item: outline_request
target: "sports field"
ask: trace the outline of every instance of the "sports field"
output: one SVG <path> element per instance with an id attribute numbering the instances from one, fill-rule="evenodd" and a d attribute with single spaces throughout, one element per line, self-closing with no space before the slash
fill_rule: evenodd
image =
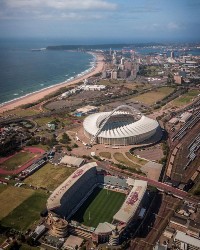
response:
<path id="1" fill-rule="evenodd" d="M 172 105 L 180 107 L 181 106 L 187 105 L 188 103 L 192 102 L 193 98 L 195 98 L 199 93 L 200 95 L 200 91 L 198 90 L 189 90 L 188 92 L 179 97 L 172 101 Z"/>
<path id="2" fill-rule="evenodd" d="M 0 192 L 0 219 L 4 218 L 5 217 L 17 207 L 22 203 L 35 192 L 32 190 L 22 188 L 12 187 L 14 186 L 10 186 Z"/>
<path id="3" fill-rule="evenodd" d="M 57 187 L 74 172 L 74 169 L 63 166 L 55 166 L 49 163 L 48 163 L 32 175 L 25 179 L 27 180 L 23 181 L 27 184 L 32 185 L 35 187 L 41 187 L 49 189 L 49 190 L 53 190 Z"/>
<path id="4" fill-rule="evenodd" d="M 17 153 L 13 156 L 7 160 L 5 161 L 1 164 L 0 163 L 0 167 L 6 170 L 14 170 L 20 168 L 18 167 L 22 165 L 31 159 L 34 158 L 35 155 L 32 153 L 28 151 L 22 151 L 18 153 Z"/>
<path id="5" fill-rule="evenodd" d="M 155 104 L 156 102 L 161 100 L 165 97 L 167 96 L 174 91 L 174 88 L 170 87 L 163 87 L 156 89 L 157 90 L 150 91 L 146 93 L 139 95 L 135 97 L 134 98 L 134 102 L 135 100 L 146 104 L 149 105 Z"/>
<path id="6" fill-rule="evenodd" d="M 35 191 L 26 189 L 19 188 L 15 188 L 20 191 L 19 192 L 22 190 L 26 190 L 30 192 L 31 191 L 31 193 L 29 193 L 29 197 L 27 197 L 22 201 L 18 195 L 15 199 L 21 202 L 19 203 L 17 207 L 13 208 L 13 200 L 15 200 L 11 194 L 9 195 L 10 199 L 7 205 L 9 210 L 10 207 L 11 208 L 9 213 L 1 220 L 1 225 L 8 227 L 11 227 L 17 229 L 15 230 L 25 231 L 32 226 L 32 225 L 37 223 L 40 218 L 40 212 L 45 209 L 46 205 L 46 201 L 49 195 L 45 193 L 40 191 Z"/>
<path id="7" fill-rule="evenodd" d="M 111 223 L 114 215 L 120 208 L 122 205 L 125 199 L 125 194 L 116 192 L 110 190 L 102 189 L 98 187 L 96 188 L 95 188 L 93 192 L 73 216 L 71 219 L 79 222 L 87 226 L 96 227 L 97 227 L 99 223 L 107 222 Z"/>

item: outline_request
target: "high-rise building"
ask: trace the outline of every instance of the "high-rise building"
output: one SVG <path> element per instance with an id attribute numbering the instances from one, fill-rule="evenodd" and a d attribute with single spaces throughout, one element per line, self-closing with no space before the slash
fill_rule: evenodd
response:
<path id="1" fill-rule="evenodd" d="M 118 77 L 118 72 L 115 70 L 114 69 L 111 73 L 111 79 L 117 79 Z"/>
<path id="2" fill-rule="evenodd" d="M 122 56 L 120 63 L 122 65 L 124 65 L 124 62 L 125 60 Z"/>
<path id="3" fill-rule="evenodd" d="M 123 64 L 125 65 L 125 69 L 127 69 L 131 71 L 133 66 L 132 67 L 132 62 L 131 61 L 127 61 Z"/>
<path id="4" fill-rule="evenodd" d="M 107 77 L 107 73 L 108 72 L 104 71 L 102 73 L 102 79 L 108 78 Z"/>

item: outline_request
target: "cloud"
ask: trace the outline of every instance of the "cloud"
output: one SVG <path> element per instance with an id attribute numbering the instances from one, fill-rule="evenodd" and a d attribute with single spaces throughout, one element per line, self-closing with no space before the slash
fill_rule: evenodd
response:
<path id="1" fill-rule="evenodd" d="M 112 12 L 116 10 L 118 6 L 114 3 L 109 2 L 109 0 L 1 0 L 0 7 L 1 7 L 0 14 L 0 19 L 8 19 L 12 20 L 24 19 L 22 20 L 29 19 L 55 19 L 55 20 L 59 19 L 80 20 L 87 20 L 92 19 L 96 20 L 98 19 L 105 18 L 107 14 L 106 13 Z"/>
<path id="2" fill-rule="evenodd" d="M 5 6 L 12 8 L 20 8 L 24 7 L 35 8 L 40 8 L 47 7 L 55 9 L 79 10 L 115 10 L 117 7 L 117 5 L 113 3 L 107 2 L 109 1 L 99 0 L 3 0 Z"/>

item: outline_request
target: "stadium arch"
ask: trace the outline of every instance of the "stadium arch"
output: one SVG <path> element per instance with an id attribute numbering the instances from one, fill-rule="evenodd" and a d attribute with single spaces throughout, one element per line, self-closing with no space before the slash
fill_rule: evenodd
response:
<path id="1" fill-rule="evenodd" d="M 96 140 L 96 139 L 103 129 L 106 124 L 116 111 L 122 110 L 125 109 L 130 110 L 134 117 L 136 114 L 138 117 L 139 113 L 141 118 L 141 115 L 139 111 L 132 107 L 127 105 L 121 105 L 116 108 L 109 114 L 108 115 L 103 122 L 96 133 L 91 139 L 90 141 L 90 145 L 94 145 L 93 144 Z"/>

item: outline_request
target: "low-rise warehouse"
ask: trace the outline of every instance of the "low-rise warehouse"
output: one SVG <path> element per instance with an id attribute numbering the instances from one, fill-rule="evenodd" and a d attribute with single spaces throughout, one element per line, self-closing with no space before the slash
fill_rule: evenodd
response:
<path id="1" fill-rule="evenodd" d="M 61 160 L 62 161 L 59 163 L 63 164 L 68 165 L 75 167 L 80 167 L 84 164 L 85 160 L 83 158 L 79 158 L 72 156 L 65 155 Z"/>

